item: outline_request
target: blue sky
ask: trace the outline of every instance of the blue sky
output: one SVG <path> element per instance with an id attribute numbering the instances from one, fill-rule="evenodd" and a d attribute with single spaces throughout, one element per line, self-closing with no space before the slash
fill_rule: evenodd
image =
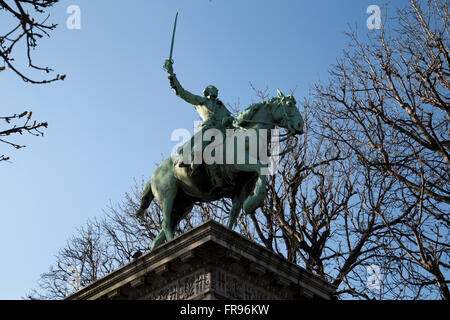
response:
<path id="1" fill-rule="evenodd" d="M 134 178 L 150 177 L 158 162 L 169 155 L 176 142 L 170 140 L 172 130 L 179 128 L 193 129 L 193 121 L 199 119 L 193 107 L 176 97 L 170 88 L 162 64 L 168 57 L 174 16 L 178 10 L 179 16 L 174 52 L 174 68 L 184 88 L 200 95 L 206 85 L 215 84 L 223 102 L 232 104 L 240 100 L 241 107 L 247 107 L 255 97 L 248 82 L 259 88 L 268 87 L 272 95 L 279 87 L 283 92 L 295 87 L 298 102 L 307 96 L 309 87 L 320 78 L 326 81 L 328 69 L 341 54 L 347 42 L 343 32 L 356 23 L 361 33 L 374 32 L 366 28 L 366 8 L 373 4 L 383 5 L 384 1 L 368 1 L 182 0 L 156 0 L 110 1 L 74 0 L 62 1 L 51 10 L 51 21 L 60 24 L 50 39 L 43 39 L 33 56 L 36 64 L 52 67 L 57 73 L 68 74 L 65 81 L 43 86 L 26 84 L 8 70 L 0 74 L 0 114 L 5 115 L 32 109 L 35 119 L 50 123 L 43 138 L 25 136 L 17 138 L 16 142 L 26 144 L 26 148 L 17 151 L 0 144 L 0 154 L 7 153 L 12 161 L 0 163 L 0 299 L 19 299 L 34 286 L 40 274 L 48 270 L 57 252 L 87 219 L 102 216 L 102 210 L 110 203 L 120 202 L 134 184 Z M 68 5 L 78 5 L 81 10 L 81 30 L 69 30 L 66 26 Z M 390 1 L 389 10 L 402 6 L 405 1 Z M 26 67 L 21 52 L 17 51 L 17 62 Z M 4 19 L 0 24 L 2 32 L 9 27 Z"/>

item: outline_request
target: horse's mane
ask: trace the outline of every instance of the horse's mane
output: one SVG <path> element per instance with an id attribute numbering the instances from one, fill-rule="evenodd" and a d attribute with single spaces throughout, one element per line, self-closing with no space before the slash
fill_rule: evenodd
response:
<path id="1" fill-rule="evenodd" d="M 278 102 L 278 98 L 275 97 L 268 100 L 257 103 L 255 103 L 251 105 L 247 108 L 242 111 L 236 118 L 236 124 L 243 127 L 247 125 L 248 124 L 248 120 L 251 120 L 257 112 L 258 111 L 264 106 L 271 104 L 275 102 Z"/>

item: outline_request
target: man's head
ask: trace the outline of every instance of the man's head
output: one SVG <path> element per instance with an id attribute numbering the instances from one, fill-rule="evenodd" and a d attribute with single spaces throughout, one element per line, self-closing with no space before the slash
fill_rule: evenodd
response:
<path id="1" fill-rule="evenodd" d="M 215 87 L 211 85 L 209 85 L 204 89 L 203 94 L 206 98 L 214 98 L 214 99 L 218 97 L 218 89 Z"/>

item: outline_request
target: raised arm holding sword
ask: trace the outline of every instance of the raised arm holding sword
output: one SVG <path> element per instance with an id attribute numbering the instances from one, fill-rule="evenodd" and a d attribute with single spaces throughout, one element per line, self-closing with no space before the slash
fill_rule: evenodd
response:
<path id="1" fill-rule="evenodd" d="M 232 128 L 234 119 L 229 111 L 225 106 L 218 98 L 218 89 L 212 85 L 208 85 L 203 91 L 203 96 L 199 96 L 191 93 L 182 87 L 173 71 L 173 64 L 174 62 L 172 58 L 175 34 L 178 14 L 177 12 L 175 19 L 174 27 L 172 37 L 169 59 L 166 60 L 163 67 L 169 74 L 168 78 L 171 86 L 175 91 L 176 95 L 180 97 L 187 102 L 193 105 L 203 121 L 201 130 L 195 134 L 197 135 L 201 135 L 203 131 L 209 128 L 215 128 L 224 132 L 226 128 Z M 203 142 L 202 140 L 201 146 L 194 145 L 195 137 L 194 135 L 191 139 L 191 148 L 190 165 L 193 173 L 199 164 L 194 163 L 194 156 L 195 152 L 202 152 L 204 147 L 210 142 Z"/>

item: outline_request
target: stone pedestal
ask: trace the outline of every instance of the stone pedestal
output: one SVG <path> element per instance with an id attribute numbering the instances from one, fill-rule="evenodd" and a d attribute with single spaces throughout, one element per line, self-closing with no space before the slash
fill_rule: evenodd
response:
<path id="1" fill-rule="evenodd" d="M 248 240 L 218 223 L 210 220 L 187 232 L 154 250 L 119 268 L 113 272 L 83 288 L 66 298 L 70 300 L 91 299 L 128 299 L 165 300 L 212 300 L 221 299 L 268 300 L 287 299 L 292 300 L 316 298 L 330 299 L 335 289 L 331 284 L 255 243 Z"/>

